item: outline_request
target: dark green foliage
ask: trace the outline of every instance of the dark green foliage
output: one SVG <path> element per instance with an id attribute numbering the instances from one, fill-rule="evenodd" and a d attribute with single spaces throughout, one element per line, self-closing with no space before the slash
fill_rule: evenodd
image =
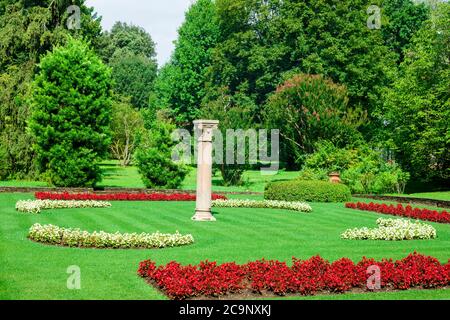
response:
<path id="1" fill-rule="evenodd" d="M 148 104 L 150 92 L 153 87 L 153 83 L 156 76 L 157 68 L 156 62 L 140 54 L 137 55 L 126 49 L 120 49 L 115 52 L 109 64 L 112 69 L 112 75 L 114 82 L 114 89 L 116 93 L 131 98 L 131 103 L 137 108 L 146 108 Z"/>
<path id="2" fill-rule="evenodd" d="M 134 107 L 141 109 L 148 107 L 149 98 L 154 86 L 154 81 L 157 75 L 157 67 L 155 45 L 150 35 L 143 28 L 125 23 L 117 21 L 110 32 L 105 32 L 102 37 L 102 46 L 100 53 L 104 61 L 111 65 L 114 84 L 113 88 L 116 93 L 125 97 L 129 97 Z"/>
<path id="3" fill-rule="evenodd" d="M 155 86 L 155 91 L 149 106 L 153 109 L 158 109 L 165 108 L 171 110 L 173 117 L 177 123 L 185 127 L 191 127 L 194 119 L 198 117 L 202 100 L 206 94 L 205 85 L 207 74 L 207 69 L 211 64 L 211 55 L 212 49 L 216 46 L 219 35 L 219 29 L 214 1 L 210 0 L 198 0 L 191 6 L 186 14 L 185 21 L 179 30 L 179 35 L 171 61 L 162 70 Z"/>
<path id="4" fill-rule="evenodd" d="M 156 189 L 174 189 L 179 188 L 185 177 L 188 172 L 186 166 L 172 161 L 172 150 L 176 143 L 170 138 L 175 129 L 174 125 L 170 123 L 164 115 L 158 115 L 157 119 L 149 130 L 144 133 L 135 154 L 134 160 L 144 183 L 147 188 Z"/>
<path id="5" fill-rule="evenodd" d="M 155 44 L 150 35 L 141 27 L 121 22 L 116 22 L 110 32 L 105 32 L 103 42 L 102 56 L 104 60 L 108 62 L 114 55 L 117 50 L 125 49 L 136 55 L 141 55 L 153 61 L 155 60 L 156 53 L 155 50 Z"/>
<path id="6" fill-rule="evenodd" d="M 403 61 L 404 54 L 404 50 L 408 48 L 410 44 L 412 36 L 420 29 L 424 21 L 428 19 L 430 13 L 428 7 L 424 4 L 416 4 L 410 0 L 385 0 L 383 3 L 383 14 L 388 16 L 388 21 L 382 26 L 381 31 L 386 44 L 394 51 L 396 52 L 399 58 L 399 62 Z"/>
<path id="7" fill-rule="evenodd" d="M 256 104 L 263 104 L 268 96 L 283 79 L 283 73 L 295 70 L 299 73 L 322 74 L 336 82 L 347 86 L 352 107 L 360 105 L 370 113 L 377 105 L 380 94 L 380 89 L 388 83 L 388 73 L 390 68 L 394 66 L 395 59 L 386 46 L 379 30 L 371 30 L 366 26 L 368 5 L 372 4 L 365 0 L 349 0 L 345 1 L 325 0 L 308 0 L 304 1 L 292 0 L 270 0 L 266 1 L 252 0 L 217 0 L 219 19 L 222 34 L 221 40 L 213 56 L 212 81 L 214 85 L 228 86 L 231 92 L 240 91 L 255 99 Z"/>
<path id="8" fill-rule="evenodd" d="M 68 34 L 88 39 L 94 47 L 101 30 L 99 20 L 92 18 L 90 9 L 83 5 L 84 1 L 63 1 L 56 7 L 49 4 L 54 0 L 42 1 L 7 1 L 0 2 L 0 122 L 0 148 L 4 149 L 2 160 L 3 172 L 2 177 L 8 179 L 36 178 L 37 171 L 34 160 L 35 155 L 32 149 L 33 141 L 31 136 L 26 129 L 30 113 L 29 101 L 31 94 L 30 87 L 36 68 L 35 64 L 39 62 L 40 56 L 55 46 L 65 44 Z M 67 7 L 64 3 L 77 4 L 81 9 L 82 28 L 78 30 L 68 30 L 65 25 L 68 16 L 65 11 Z"/>
<path id="9" fill-rule="evenodd" d="M 242 185 L 242 176 L 245 170 L 249 168 L 249 152 L 245 153 L 245 164 L 237 164 L 234 160 L 234 163 L 227 163 L 226 159 L 227 147 L 227 130 L 236 130 L 240 129 L 244 131 L 251 129 L 256 129 L 254 118 L 256 107 L 251 99 L 243 95 L 237 94 L 233 96 L 229 95 L 223 88 L 213 96 L 209 97 L 210 102 L 205 105 L 201 110 L 201 117 L 210 119 L 219 120 L 219 129 L 222 134 L 223 142 L 223 163 L 214 165 L 216 169 L 220 170 L 225 186 L 236 185 Z M 233 154 L 236 161 L 238 148 L 241 152 L 237 139 L 234 139 Z M 241 147 L 248 151 L 248 144 Z"/>
<path id="10" fill-rule="evenodd" d="M 409 179 L 409 174 L 403 171 L 396 162 L 384 158 L 381 152 L 376 151 L 364 144 L 349 148 L 339 148 L 328 141 L 322 141 L 316 145 L 316 152 L 308 156 L 303 169 L 300 174 L 300 178 L 304 179 L 309 177 L 319 179 L 328 180 L 328 174 L 335 172 L 340 172 L 343 182 L 350 187 L 352 193 L 368 194 L 393 193 L 403 193 L 406 185 Z"/>
<path id="11" fill-rule="evenodd" d="M 317 181 L 311 180 L 307 181 L 301 180 L 294 180 L 292 181 L 285 181 L 273 182 L 267 185 L 264 195 L 264 198 L 268 200 L 295 201 L 322 202 L 343 202 L 351 200 L 351 193 L 349 188 L 342 184 L 336 184 L 324 181 Z"/>
<path id="12" fill-rule="evenodd" d="M 296 75 L 285 81 L 269 99 L 263 113 L 267 125 L 272 128 L 279 129 L 282 140 L 284 160 L 299 167 L 303 164 L 306 155 L 315 152 L 315 143 L 321 139 L 333 141 L 335 144 L 343 146 L 359 139 L 357 128 L 365 119 L 364 113 L 353 110 L 348 106 L 347 90 L 344 86 L 336 84 L 318 75 L 301 75 Z"/>
<path id="13" fill-rule="evenodd" d="M 93 52 L 82 41 L 70 39 L 65 47 L 58 47 L 41 60 L 39 67 L 40 71 L 34 82 L 32 116 L 30 122 L 30 127 L 36 141 L 35 148 L 40 170 L 50 182 L 56 186 L 71 187 L 93 187 L 101 178 L 98 162 L 106 155 L 110 141 L 109 130 L 111 112 L 110 87 L 111 83 L 110 71 Z"/>
<path id="14" fill-rule="evenodd" d="M 441 3 L 433 13 L 432 18 L 425 23 L 421 29 L 413 38 L 411 48 L 405 52 L 405 61 L 401 64 L 399 75 L 393 86 L 385 95 L 385 108 L 380 116 L 384 121 L 386 138 L 391 138 L 394 143 L 396 157 L 403 167 L 410 171 L 414 180 L 425 181 L 437 181 L 444 182 L 450 180 L 450 61 L 450 30 L 449 26 L 450 14 L 450 3 Z"/>

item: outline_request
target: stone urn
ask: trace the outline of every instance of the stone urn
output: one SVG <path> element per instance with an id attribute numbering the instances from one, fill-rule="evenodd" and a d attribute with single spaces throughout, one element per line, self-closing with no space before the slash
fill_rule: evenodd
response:
<path id="1" fill-rule="evenodd" d="M 331 183 L 335 183 L 338 184 L 342 182 L 341 178 L 340 177 L 340 173 L 338 172 L 333 172 L 329 174 L 330 181 Z"/>

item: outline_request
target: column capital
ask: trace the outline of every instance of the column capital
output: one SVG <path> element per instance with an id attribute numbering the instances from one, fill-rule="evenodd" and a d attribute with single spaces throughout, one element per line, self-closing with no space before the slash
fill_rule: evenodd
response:
<path id="1" fill-rule="evenodd" d="M 196 120 L 192 123 L 194 123 L 194 130 L 198 132 L 199 130 L 199 136 L 198 141 L 201 142 L 212 142 L 213 132 L 213 130 L 217 129 L 219 124 L 219 120 Z"/>
<path id="2" fill-rule="evenodd" d="M 194 127 L 200 129 L 206 129 L 210 128 L 214 129 L 218 128 L 219 122 L 218 120 L 196 120 L 192 123 L 194 123 Z"/>

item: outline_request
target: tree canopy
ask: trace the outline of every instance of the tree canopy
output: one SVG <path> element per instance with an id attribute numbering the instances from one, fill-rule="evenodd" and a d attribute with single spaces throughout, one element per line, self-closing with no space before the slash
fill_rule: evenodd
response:
<path id="1" fill-rule="evenodd" d="M 56 186 L 71 187 L 92 187 L 102 178 L 98 163 L 106 155 L 110 141 L 111 97 L 111 84 L 110 71 L 87 45 L 80 40 L 70 39 L 65 47 L 57 47 L 43 58 L 39 65 L 40 70 L 33 84 L 32 107 L 32 114 L 30 120 L 30 127 L 35 142 L 34 147 L 36 151 L 39 168 L 49 182 Z"/>

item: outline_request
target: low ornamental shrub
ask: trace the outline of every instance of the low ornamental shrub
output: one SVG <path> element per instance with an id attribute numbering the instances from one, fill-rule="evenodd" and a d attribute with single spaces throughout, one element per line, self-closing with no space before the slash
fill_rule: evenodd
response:
<path id="1" fill-rule="evenodd" d="M 16 204 L 16 210 L 20 212 L 29 213 L 39 213 L 43 210 L 50 209 L 58 209 L 81 208 L 104 208 L 111 207 L 111 204 L 109 202 L 88 200 L 84 201 L 77 201 L 73 200 L 69 201 L 63 200 L 26 200 L 24 201 L 18 201 Z"/>
<path id="2" fill-rule="evenodd" d="M 430 225 L 417 221 L 413 222 L 409 220 L 399 219 L 383 219 L 381 218 L 376 221 L 378 228 L 372 229 L 366 227 L 362 228 L 349 229 L 342 233 L 341 238 L 349 240 L 388 240 L 392 241 L 397 240 L 418 240 L 435 239 L 437 236 L 436 229 Z"/>
<path id="3" fill-rule="evenodd" d="M 412 208 L 409 204 L 405 207 L 401 204 L 393 205 L 392 203 L 391 205 L 375 203 L 365 203 L 360 202 L 356 203 L 346 203 L 346 208 L 369 211 L 397 216 L 405 217 L 427 221 L 443 223 L 450 223 L 450 213 L 446 211 L 438 212 L 440 211 L 426 209 L 416 208 Z"/>
<path id="4" fill-rule="evenodd" d="M 102 231 L 90 233 L 79 229 L 62 228 L 54 225 L 45 225 L 35 224 L 29 230 L 28 239 L 45 244 L 73 247 L 109 249 L 149 249 L 156 248 L 173 247 L 191 244 L 194 242 L 192 235 L 181 235 L 178 231 L 174 234 L 163 234 L 158 232 L 151 234 L 143 233 L 139 234 L 135 233 L 130 234 L 126 233 L 107 233 Z"/>
<path id="5" fill-rule="evenodd" d="M 183 266 L 175 261 L 163 266 L 156 266 L 155 262 L 148 260 L 141 262 L 138 269 L 138 275 L 165 292 L 169 298 L 179 300 L 197 297 L 218 297 L 226 295 L 251 291 L 255 294 L 271 294 L 282 295 L 291 294 L 312 295 L 322 292 L 342 293 L 354 289 L 365 289 L 369 291 L 367 284 L 369 276 L 368 268 L 372 266 L 379 266 L 381 273 L 381 288 L 385 290 L 390 289 L 403 290 L 413 288 L 440 288 L 450 284 L 450 261 L 444 266 L 435 258 L 415 253 L 395 262 L 390 259 L 384 259 L 380 261 L 364 258 L 356 264 L 348 258 L 343 258 L 332 263 L 318 256 L 305 260 L 293 258 L 292 265 L 288 266 L 285 262 L 261 260 L 241 265 L 230 263 L 219 265 L 215 262 L 202 262 L 196 266 L 191 265 Z"/>
<path id="6" fill-rule="evenodd" d="M 163 193 L 112 193 L 104 194 L 82 193 L 66 193 L 36 192 L 34 198 L 44 200 L 44 199 L 59 200 L 91 200 L 114 201 L 196 201 L 196 194 L 180 193 L 167 194 Z M 224 199 L 228 199 L 224 196 L 216 194 L 212 194 L 212 200 Z"/>
<path id="7" fill-rule="evenodd" d="M 344 202 L 351 199 L 351 194 L 349 188 L 342 184 L 336 184 L 324 181 L 304 180 L 293 180 L 289 181 L 281 181 L 269 183 L 266 187 L 264 196 L 266 200 L 295 201 L 320 202 Z"/>
<path id="8" fill-rule="evenodd" d="M 306 203 L 302 202 L 293 202 L 270 200 L 259 201 L 257 200 L 239 200 L 241 199 L 223 200 L 219 199 L 212 202 L 212 206 L 215 207 L 241 208 L 260 208 L 279 209 L 283 209 L 296 211 L 303 212 L 311 212 L 312 210 L 311 206 Z"/>

